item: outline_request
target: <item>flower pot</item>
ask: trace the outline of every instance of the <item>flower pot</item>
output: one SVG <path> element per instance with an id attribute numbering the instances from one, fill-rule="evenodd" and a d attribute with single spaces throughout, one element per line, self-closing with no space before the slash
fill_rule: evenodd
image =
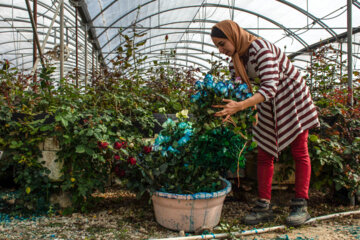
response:
<path id="1" fill-rule="evenodd" d="M 172 230 L 190 232 L 196 232 L 202 229 L 206 229 L 214 227 L 219 223 L 223 205 L 226 196 L 231 190 L 231 183 L 225 179 L 221 178 L 224 188 L 216 192 L 208 193 L 203 192 L 192 194 L 177 194 L 161 192 L 158 191 L 153 194 L 152 199 L 155 216 L 157 222 L 164 227 Z"/>

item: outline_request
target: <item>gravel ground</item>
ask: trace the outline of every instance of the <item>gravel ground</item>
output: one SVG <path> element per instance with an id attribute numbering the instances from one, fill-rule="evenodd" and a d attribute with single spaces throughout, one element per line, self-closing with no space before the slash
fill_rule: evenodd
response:
<path id="1" fill-rule="evenodd" d="M 181 235 L 181 233 L 168 230 L 156 223 L 151 205 L 145 200 L 137 200 L 134 194 L 124 190 L 116 185 L 107 189 L 106 193 L 99 193 L 95 195 L 99 200 L 92 210 L 85 214 L 74 213 L 70 216 L 63 216 L 58 213 L 54 216 L 41 216 L 25 219 L 8 219 L 0 222 L 0 239 L 75 239 L 124 239 L 128 240 L 176 237 Z M 214 233 L 225 232 L 230 232 L 275 226 L 283 225 L 288 212 L 288 203 L 293 195 L 292 190 L 274 190 L 273 197 L 274 211 L 278 216 L 273 223 L 254 226 L 242 225 L 241 220 L 245 214 L 251 207 L 251 203 L 255 198 L 254 188 L 249 185 L 239 190 L 235 189 L 225 200 L 220 224 L 213 231 Z M 288 228 L 280 231 L 248 236 L 240 239 L 298 239 L 360 239 L 360 215 L 341 217 L 306 225 L 298 228 Z M 326 195 L 312 190 L 309 203 L 309 211 L 313 217 L 339 212 L 359 210 L 359 207 L 344 206 L 340 203 L 326 197 Z"/>

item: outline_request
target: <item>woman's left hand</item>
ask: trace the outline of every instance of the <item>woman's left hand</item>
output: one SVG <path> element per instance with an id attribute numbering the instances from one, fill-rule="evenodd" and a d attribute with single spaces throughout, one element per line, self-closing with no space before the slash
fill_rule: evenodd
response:
<path id="1" fill-rule="evenodd" d="M 224 109 L 220 111 L 215 113 L 214 116 L 226 116 L 226 118 L 222 121 L 227 121 L 231 115 L 232 115 L 238 112 L 239 111 L 243 110 L 242 105 L 243 105 L 242 102 L 237 102 L 230 99 L 223 99 L 223 102 L 227 102 L 227 104 L 225 105 L 214 105 L 211 107 L 218 108 L 222 108 Z"/>

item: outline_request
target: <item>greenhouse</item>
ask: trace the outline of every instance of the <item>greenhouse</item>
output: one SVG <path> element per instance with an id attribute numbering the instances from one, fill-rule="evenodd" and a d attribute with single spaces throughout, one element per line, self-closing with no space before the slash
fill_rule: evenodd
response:
<path id="1" fill-rule="evenodd" d="M 360 239 L 360 1 L 321 0 L 141 0 L 0 0 L 0 239 Z"/>

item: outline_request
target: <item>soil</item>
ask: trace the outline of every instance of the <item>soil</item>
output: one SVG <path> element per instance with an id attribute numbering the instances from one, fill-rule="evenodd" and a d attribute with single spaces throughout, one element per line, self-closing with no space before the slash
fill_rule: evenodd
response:
<path id="1" fill-rule="evenodd" d="M 59 211 L 52 212 L 47 216 L 40 216 L 29 219 L 13 219 L 0 221 L 0 239 L 95 239 L 124 239 L 128 240 L 145 239 L 157 239 L 182 236 L 184 233 L 168 230 L 159 225 L 155 220 L 151 204 L 145 199 L 138 200 L 133 193 L 125 190 L 119 186 L 111 186 L 103 193 L 93 194 L 99 200 L 88 213 L 74 213 L 69 216 L 62 216 Z M 242 184 L 239 189 L 233 183 L 233 190 L 227 197 L 224 203 L 220 224 L 210 231 L 214 233 L 226 233 L 284 225 L 288 210 L 288 204 L 293 196 L 293 185 L 287 186 L 281 186 L 282 190 L 273 190 L 273 197 L 274 211 L 278 217 L 271 223 L 249 226 L 243 225 L 241 220 L 249 209 L 256 198 L 256 186 L 250 182 Z M 227 239 L 330 239 L 360 239 L 360 215 L 353 215 L 349 216 L 333 218 L 329 220 L 320 221 L 294 228 L 286 228 L 280 231 L 251 235 L 240 238 L 232 237 Z M 332 213 L 359 210 L 359 206 L 352 207 L 348 206 L 348 201 L 336 199 L 321 191 L 310 190 L 309 211 L 312 217 L 327 215 Z M 186 236 L 192 235 L 186 232 Z M 210 233 L 206 231 L 202 234 Z"/>

